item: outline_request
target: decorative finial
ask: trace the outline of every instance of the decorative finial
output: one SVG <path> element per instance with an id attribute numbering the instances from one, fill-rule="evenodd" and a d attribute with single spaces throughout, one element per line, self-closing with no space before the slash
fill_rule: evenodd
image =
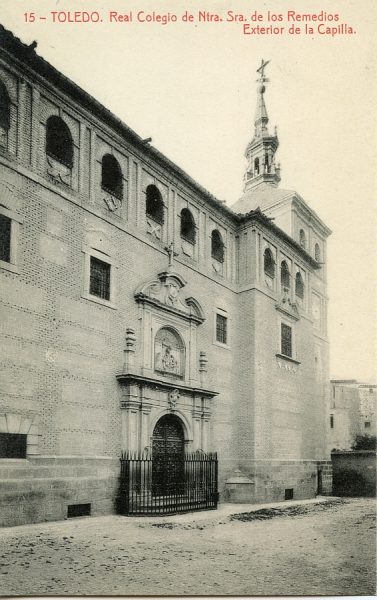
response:
<path id="1" fill-rule="evenodd" d="M 168 270 L 172 268 L 173 266 L 174 257 L 178 256 L 179 253 L 175 252 L 174 249 L 174 244 L 172 241 L 165 249 L 167 252 L 169 258 L 168 269 Z"/>
<path id="2" fill-rule="evenodd" d="M 270 60 L 266 61 L 265 62 L 262 58 L 261 63 L 261 65 L 257 70 L 258 73 L 260 73 L 260 78 L 256 81 L 263 83 L 268 80 L 265 76 L 264 72 L 267 65 L 269 64 Z"/>

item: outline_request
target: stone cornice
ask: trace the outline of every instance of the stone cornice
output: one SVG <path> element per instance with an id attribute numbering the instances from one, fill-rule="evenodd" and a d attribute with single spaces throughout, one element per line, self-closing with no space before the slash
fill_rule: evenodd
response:
<path id="1" fill-rule="evenodd" d="M 215 391 L 187 385 L 178 381 L 168 381 L 157 378 L 148 377 L 134 373 L 119 373 L 116 377 L 119 382 L 126 385 L 133 383 L 144 385 L 148 387 L 169 390 L 177 389 L 182 392 L 199 396 L 204 396 L 208 398 L 212 398 L 220 393 Z"/>

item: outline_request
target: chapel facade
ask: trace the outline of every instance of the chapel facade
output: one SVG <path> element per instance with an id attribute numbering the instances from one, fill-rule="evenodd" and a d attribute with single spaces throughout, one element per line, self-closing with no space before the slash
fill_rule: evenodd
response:
<path id="1" fill-rule="evenodd" d="M 296 191 L 279 189 L 280 169 L 275 159 L 279 138 L 270 132 L 265 101 L 265 64 L 260 68 L 254 134 L 246 150 L 247 165 L 243 195 L 230 209 L 89 95 L 4 28 L 0 28 L 0 300 L 1 319 L 0 450 L 0 523 L 6 525 L 64 518 L 75 514 L 75 507 L 86 506 L 94 516 L 114 512 L 119 491 L 119 459 L 122 453 L 156 453 L 174 446 L 184 453 L 218 453 L 219 500 L 258 502 L 305 498 L 331 491 L 331 469 L 326 440 L 328 405 L 328 362 L 326 270 L 326 239 L 330 231 Z"/>

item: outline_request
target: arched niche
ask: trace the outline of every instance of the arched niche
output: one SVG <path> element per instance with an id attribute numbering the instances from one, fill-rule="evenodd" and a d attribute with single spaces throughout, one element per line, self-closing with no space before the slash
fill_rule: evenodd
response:
<path id="1" fill-rule="evenodd" d="M 185 345 L 179 333 L 172 326 L 163 326 L 157 332 L 154 341 L 154 371 L 165 375 L 183 378 L 185 370 Z"/>

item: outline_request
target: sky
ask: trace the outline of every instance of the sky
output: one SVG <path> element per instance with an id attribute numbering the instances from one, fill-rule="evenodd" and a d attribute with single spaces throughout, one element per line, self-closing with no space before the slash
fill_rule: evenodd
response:
<path id="1" fill-rule="evenodd" d="M 256 71 L 262 58 L 271 61 L 266 70 L 269 80 L 265 97 L 271 129 L 277 124 L 280 145 L 276 159 L 281 163 L 281 188 L 296 190 L 333 232 L 328 241 L 328 266 L 330 373 L 332 377 L 376 381 L 376 273 L 376 78 L 376 59 L 377 53 L 375 0 L 102 0 L 0 0 L 0 22 L 26 43 L 38 40 L 37 53 L 95 97 L 144 138 L 152 137 L 152 144 L 186 171 L 204 187 L 231 206 L 242 194 L 242 179 L 245 168 L 244 150 L 252 137 L 256 98 Z M 268 27 L 268 10 L 278 20 L 272 25 L 285 27 L 282 35 L 243 34 L 243 23 L 226 21 L 228 9 L 248 17 L 262 15 L 260 26 Z M 97 11 L 104 20 L 99 23 L 53 23 L 51 11 Z M 305 21 L 286 22 L 288 11 L 318 17 L 309 23 L 315 33 L 288 34 L 289 25 L 305 29 Z M 146 14 L 177 15 L 177 22 L 162 24 L 136 21 L 139 10 Z M 328 35 L 316 32 L 319 23 L 324 27 L 351 26 L 356 33 Z M 221 15 L 223 22 L 197 21 L 199 11 Z M 132 16 L 133 22 L 109 22 L 109 11 Z M 194 15 L 195 22 L 182 22 L 184 12 Z M 35 21 L 30 20 L 30 12 L 35 13 Z M 338 21 L 328 19 L 338 14 Z M 253 27 L 259 23 L 247 21 Z"/>

